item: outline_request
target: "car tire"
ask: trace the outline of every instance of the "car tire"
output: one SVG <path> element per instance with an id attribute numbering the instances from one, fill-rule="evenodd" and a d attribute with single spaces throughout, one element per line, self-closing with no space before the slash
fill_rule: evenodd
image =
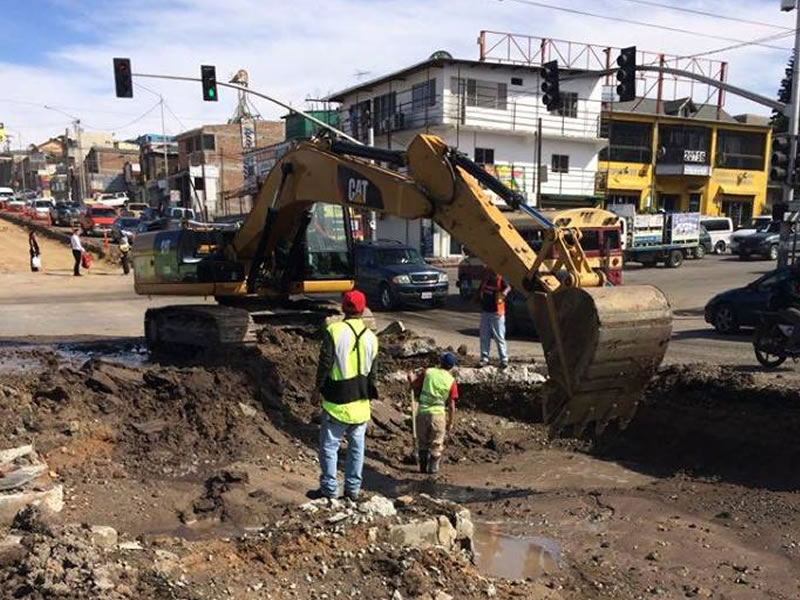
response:
<path id="1" fill-rule="evenodd" d="M 714 253 L 717 254 L 723 254 L 725 253 L 727 248 L 725 242 L 723 241 L 719 241 L 715 244 L 714 249 Z"/>
<path id="2" fill-rule="evenodd" d="M 701 244 L 696 247 L 696 248 L 694 252 L 694 257 L 699 260 L 699 259 L 703 259 L 706 254 L 706 250 L 704 246 Z"/>
<path id="3" fill-rule="evenodd" d="M 770 246 L 767 256 L 767 259 L 771 261 L 777 261 L 778 257 L 778 244 L 774 244 Z"/>
<path id="4" fill-rule="evenodd" d="M 683 252 L 680 250 L 672 250 L 669 254 L 665 263 L 668 268 L 677 268 L 681 266 L 684 258 Z"/>
<path id="5" fill-rule="evenodd" d="M 723 335 L 728 335 L 736 333 L 739 329 L 738 319 L 734 310 L 729 304 L 722 304 L 715 310 L 713 320 L 713 325 L 716 331 Z"/>
<path id="6" fill-rule="evenodd" d="M 396 302 L 390 288 L 388 284 L 385 283 L 381 285 L 379 295 L 379 304 L 382 310 L 386 311 L 390 311 L 395 308 Z"/>

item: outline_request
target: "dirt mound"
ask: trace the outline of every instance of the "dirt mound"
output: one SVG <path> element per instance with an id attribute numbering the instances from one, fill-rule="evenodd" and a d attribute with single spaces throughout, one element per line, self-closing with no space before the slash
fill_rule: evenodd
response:
<path id="1" fill-rule="evenodd" d="M 611 431 L 595 441 L 593 451 L 599 455 L 617 460 L 633 461 L 643 469 L 661 475 L 680 471 L 706 477 L 719 477 L 741 483 L 788 489 L 800 486 L 800 478 L 794 466 L 800 457 L 800 444 L 796 439 L 800 425 L 800 396 L 795 389 L 764 382 L 752 374 L 714 365 L 695 364 L 691 365 L 672 365 L 661 369 L 650 385 L 635 417 L 626 432 Z"/>

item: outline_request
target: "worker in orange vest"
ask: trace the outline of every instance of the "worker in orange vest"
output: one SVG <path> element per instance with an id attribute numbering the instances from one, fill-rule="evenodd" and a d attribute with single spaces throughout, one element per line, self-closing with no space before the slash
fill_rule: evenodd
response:
<path id="1" fill-rule="evenodd" d="M 480 333 L 480 348 L 481 354 L 480 363 L 481 367 L 488 365 L 491 340 L 494 339 L 497 345 L 501 368 L 505 368 L 509 365 L 505 337 L 505 307 L 506 299 L 512 288 L 501 276 L 492 271 L 488 271 L 480 287 L 479 296 L 481 308 Z"/>

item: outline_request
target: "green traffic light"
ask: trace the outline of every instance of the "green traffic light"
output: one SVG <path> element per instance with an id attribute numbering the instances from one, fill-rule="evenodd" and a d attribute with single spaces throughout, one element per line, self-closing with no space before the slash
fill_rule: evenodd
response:
<path id="1" fill-rule="evenodd" d="M 210 88 L 208 91 L 208 95 L 209 97 L 213 97 L 215 96 L 215 92 L 213 88 Z"/>

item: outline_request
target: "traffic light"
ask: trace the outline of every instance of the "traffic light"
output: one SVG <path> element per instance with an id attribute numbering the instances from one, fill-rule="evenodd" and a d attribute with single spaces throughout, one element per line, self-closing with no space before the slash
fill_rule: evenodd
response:
<path id="1" fill-rule="evenodd" d="M 616 62 L 619 68 L 617 71 L 617 79 L 619 83 L 617 87 L 617 93 L 621 102 L 630 101 L 634 100 L 636 96 L 636 46 L 623 48 Z"/>
<path id="2" fill-rule="evenodd" d="M 772 144 L 772 148 L 770 177 L 773 181 L 781 183 L 791 183 L 792 178 L 790 175 L 790 149 L 791 145 L 789 135 L 779 134 L 773 137 Z"/>
<path id="3" fill-rule="evenodd" d="M 133 98 L 132 77 L 130 59 L 126 58 L 114 58 L 113 61 L 115 80 L 116 97 L 125 98 Z"/>
<path id="4" fill-rule="evenodd" d="M 203 97 L 204 101 L 218 101 L 215 67 L 208 65 L 201 65 L 201 74 L 203 89 Z"/>
<path id="5" fill-rule="evenodd" d="M 557 61 L 550 61 L 542 65 L 541 74 L 543 81 L 541 85 L 541 89 L 543 93 L 542 100 L 547 110 L 551 112 L 561 107 L 561 97 L 559 87 L 559 70 Z"/>

